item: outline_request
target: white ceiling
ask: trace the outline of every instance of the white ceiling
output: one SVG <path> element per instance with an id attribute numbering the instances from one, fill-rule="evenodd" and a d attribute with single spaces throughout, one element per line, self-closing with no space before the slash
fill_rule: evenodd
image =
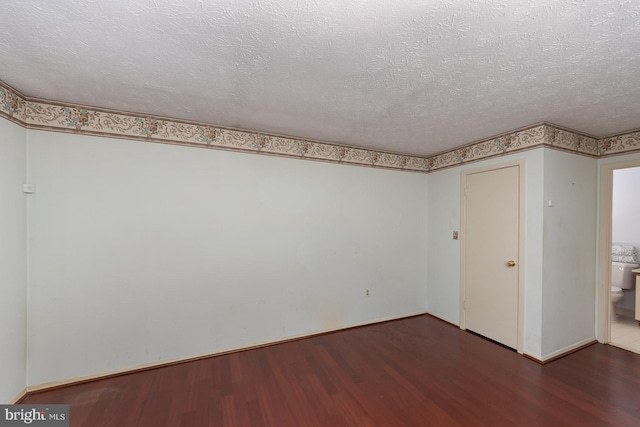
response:
<path id="1" fill-rule="evenodd" d="M 3 2 L 0 15 L 0 79 L 28 96 L 204 122 L 219 125 L 419 155 L 428 155 L 544 120 L 599 137 L 640 127 L 640 1 L 634 0 L 255 0 L 24 0 Z"/>

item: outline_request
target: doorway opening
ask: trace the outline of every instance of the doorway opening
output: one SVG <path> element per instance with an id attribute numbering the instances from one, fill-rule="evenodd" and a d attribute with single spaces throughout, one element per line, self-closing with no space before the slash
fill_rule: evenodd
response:
<path id="1" fill-rule="evenodd" d="M 640 223 L 636 222 L 640 201 L 635 195 L 635 190 L 640 179 L 640 160 L 601 165 L 600 176 L 600 208 L 598 272 L 598 340 L 603 343 L 608 343 L 640 354 L 640 308 L 637 304 L 636 274 L 631 271 L 640 269 Z"/>

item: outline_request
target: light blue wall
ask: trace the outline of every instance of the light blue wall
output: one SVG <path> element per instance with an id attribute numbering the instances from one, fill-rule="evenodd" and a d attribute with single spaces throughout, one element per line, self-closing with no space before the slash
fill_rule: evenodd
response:
<path id="1" fill-rule="evenodd" d="M 27 290 L 26 227 L 26 197 L 21 188 L 26 176 L 26 130 L 4 119 L 0 119 L 0 299 L 0 402 L 8 402 L 26 387 L 26 368 L 27 304 L 26 300 Z"/>
<path id="2" fill-rule="evenodd" d="M 582 341 L 594 339 L 595 334 L 596 278 L 597 192 L 597 159 L 572 154 L 555 150 L 545 150 L 544 163 L 543 252 L 544 256 L 542 302 L 542 355 L 546 356 Z M 550 200 L 553 206 L 547 206 Z"/>
<path id="3" fill-rule="evenodd" d="M 78 135 L 29 130 L 30 177 L 39 187 L 30 204 L 30 282 L 29 383 L 35 384 L 178 358 L 242 347 L 424 312 L 426 308 L 427 208 L 427 175 L 378 169 Z"/>

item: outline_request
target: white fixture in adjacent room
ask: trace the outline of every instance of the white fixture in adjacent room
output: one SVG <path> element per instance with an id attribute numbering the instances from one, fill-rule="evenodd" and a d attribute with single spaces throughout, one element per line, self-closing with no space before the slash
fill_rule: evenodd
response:
<path id="1" fill-rule="evenodd" d="M 624 294 L 624 290 L 630 290 L 635 288 L 635 274 L 631 271 L 639 267 L 639 264 L 634 263 L 612 262 L 611 283 L 611 292 L 612 314 L 613 318 L 615 315 L 616 304 L 621 300 Z"/>

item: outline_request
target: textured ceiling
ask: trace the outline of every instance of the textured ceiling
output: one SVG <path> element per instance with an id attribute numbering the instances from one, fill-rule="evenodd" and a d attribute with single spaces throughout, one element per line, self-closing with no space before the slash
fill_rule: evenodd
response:
<path id="1" fill-rule="evenodd" d="M 0 17 L 0 79 L 28 96 L 134 112 L 200 121 L 218 125 L 418 155 L 428 155 L 533 123 L 546 121 L 598 136 L 640 128 L 640 1 L 614 0 L 426 0 L 156 0 L 102 1 L 74 0 L 25 0 L 3 2 Z"/>

